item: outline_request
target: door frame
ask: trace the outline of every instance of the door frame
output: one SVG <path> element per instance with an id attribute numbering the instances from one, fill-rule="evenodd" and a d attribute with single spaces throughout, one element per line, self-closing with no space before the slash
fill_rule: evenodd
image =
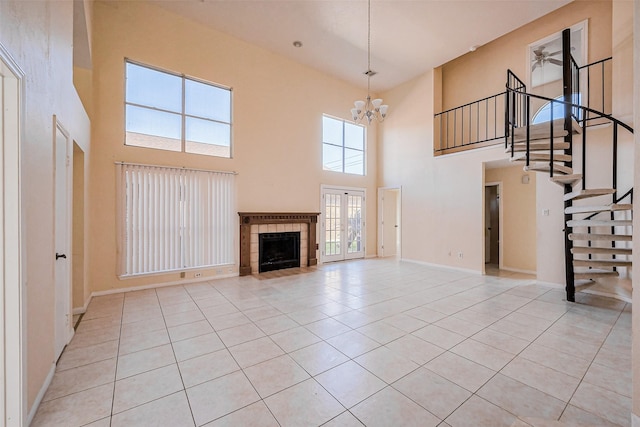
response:
<path id="1" fill-rule="evenodd" d="M 66 333 L 63 338 L 64 344 L 59 354 L 56 354 L 56 359 L 60 357 L 64 348 L 70 341 L 73 336 L 72 307 L 72 268 L 73 264 L 72 245 L 73 189 L 73 141 L 69 133 L 63 124 L 59 121 L 57 116 L 53 114 L 53 180 L 54 210 L 53 220 L 54 240 L 54 252 L 56 249 L 57 232 L 56 227 L 57 220 L 56 215 L 56 195 L 57 155 L 58 143 L 57 134 L 58 130 L 62 133 L 65 138 L 66 151 L 67 155 L 66 166 L 66 186 L 65 190 L 66 194 L 66 254 L 67 258 L 63 262 L 67 262 L 67 279 L 63 297 L 65 302 L 64 307 L 66 319 Z M 57 353 L 58 349 L 58 340 L 56 336 L 58 318 L 57 307 L 58 290 L 57 287 L 56 263 L 54 259 L 53 278 L 55 292 L 54 295 L 54 351 Z"/>
<path id="2" fill-rule="evenodd" d="M 21 426 L 26 424 L 26 386 L 25 315 L 26 311 L 24 281 L 26 277 L 25 269 L 25 246 L 23 242 L 23 223 L 21 168 L 21 143 L 23 138 L 25 110 L 24 105 L 25 83 L 25 74 L 4 46 L 0 42 L 0 60 L 4 69 L 12 74 L 11 79 L 15 78 L 16 102 L 15 119 L 13 123 L 17 130 L 16 135 L 11 140 L 5 139 L 4 128 L 0 128 L 3 132 L 0 161 L 3 212 L 0 217 L 4 231 L 0 231 L 3 237 L 2 258 L 2 295 L 0 295 L 0 369 L 4 370 L 5 376 L 0 393 L 0 420 L 8 427 Z M 3 78 L 0 82 L 3 86 L 3 98 L 5 93 Z"/>
<path id="3" fill-rule="evenodd" d="M 384 192 L 391 190 L 398 191 L 397 203 L 398 217 L 398 237 L 399 243 L 396 249 L 396 255 L 398 259 L 402 259 L 402 186 L 397 187 L 379 187 L 377 191 L 378 193 L 378 246 L 377 251 L 378 257 L 384 257 L 384 230 L 383 226 L 384 216 Z"/>
<path id="4" fill-rule="evenodd" d="M 498 186 L 499 212 L 499 232 L 498 236 L 499 246 L 499 269 L 503 269 L 504 263 L 504 245 L 503 232 L 504 228 L 503 221 L 504 217 L 503 212 L 504 197 L 503 199 L 503 184 L 501 180 L 496 182 L 485 182 L 483 189 L 483 195 L 482 199 L 483 207 L 483 219 L 482 223 L 483 229 L 483 236 L 485 236 L 482 241 L 483 267 L 483 275 L 485 272 L 486 257 L 485 242 L 486 236 L 484 231 L 486 220 L 484 216 L 487 210 L 486 201 L 486 187 L 494 186 Z"/>
<path id="5" fill-rule="evenodd" d="M 363 192 L 363 202 L 362 206 L 363 210 L 362 221 L 362 230 L 363 232 L 361 238 L 363 258 L 366 258 L 366 214 L 367 188 L 355 187 L 321 184 L 320 201 L 320 237 L 319 241 L 320 247 L 320 258 L 319 263 L 332 262 L 336 261 L 326 261 L 326 256 L 324 253 L 324 249 L 326 245 L 325 238 L 326 238 L 324 225 L 325 223 L 325 204 L 323 198 L 325 191 L 330 190 L 334 190 L 340 192 Z M 350 258 L 344 254 L 343 260 L 358 259 L 360 258 Z"/>

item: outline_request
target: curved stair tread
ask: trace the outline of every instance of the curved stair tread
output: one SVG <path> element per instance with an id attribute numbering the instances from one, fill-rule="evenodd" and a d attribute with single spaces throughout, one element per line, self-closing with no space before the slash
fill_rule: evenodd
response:
<path id="1" fill-rule="evenodd" d="M 597 196 L 614 194 L 616 191 L 616 189 L 608 188 L 598 188 L 594 189 L 588 189 L 582 190 L 582 189 L 574 191 L 570 193 L 565 194 L 563 198 L 564 201 L 574 200 L 578 200 L 591 197 L 597 197 Z"/>
<path id="2" fill-rule="evenodd" d="M 529 157 L 529 161 L 550 161 L 551 157 L 550 153 L 530 152 Z M 573 159 L 571 155 L 561 154 L 554 154 L 554 161 L 563 162 L 569 162 Z M 526 152 L 522 152 L 515 155 L 508 160 L 513 161 L 526 161 L 527 157 Z"/>
<path id="3" fill-rule="evenodd" d="M 632 255 L 632 248 L 613 247 L 615 248 L 595 247 L 574 246 L 570 251 L 574 254 L 600 254 L 623 255 Z"/>
<path id="4" fill-rule="evenodd" d="M 529 147 L 530 152 L 537 151 L 549 151 L 551 147 L 548 142 L 530 142 Z M 570 144 L 565 142 L 553 142 L 553 151 L 562 151 L 570 148 Z M 513 152 L 522 152 L 526 151 L 526 141 L 524 142 L 515 142 Z M 509 140 L 505 153 L 511 153 L 511 144 Z"/>
<path id="5" fill-rule="evenodd" d="M 631 210 L 634 206 L 631 204 L 612 204 L 610 205 L 586 206 L 574 206 L 566 208 L 565 211 L 566 214 L 583 213 L 606 212 L 609 211 L 620 211 Z"/>
<path id="6" fill-rule="evenodd" d="M 632 220 L 601 220 L 591 219 L 589 220 L 586 219 L 582 220 L 573 220 L 567 221 L 567 227 L 598 227 L 602 226 L 619 227 L 617 226 L 626 227 L 632 227 Z"/>
<path id="7" fill-rule="evenodd" d="M 573 265 L 577 267 L 607 268 L 618 267 L 628 267 L 632 266 L 632 261 L 630 260 L 615 259 L 611 260 L 589 259 L 585 260 L 577 259 L 573 259 Z"/>
<path id="8" fill-rule="evenodd" d="M 598 241 L 632 241 L 632 235 L 614 234 L 583 233 L 569 233 L 569 240 L 575 241 L 575 240 Z"/>
<path id="9" fill-rule="evenodd" d="M 619 271 L 614 271 L 598 270 L 594 269 L 587 272 L 578 272 L 574 273 L 574 279 L 587 279 L 587 280 L 600 278 L 613 277 L 619 277 Z"/>
<path id="10" fill-rule="evenodd" d="M 582 180 L 582 174 L 571 174 L 569 175 L 557 175 L 549 178 L 550 181 L 562 186 L 569 185 L 573 186 Z"/>
<path id="11" fill-rule="evenodd" d="M 525 171 L 548 172 L 550 172 L 550 167 L 548 162 L 546 163 L 538 163 L 530 164 L 527 168 L 525 165 L 524 169 Z M 553 166 L 554 174 L 559 173 L 567 175 L 573 174 L 573 169 L 567 166 L 554 163 L 554 168 Z"/>

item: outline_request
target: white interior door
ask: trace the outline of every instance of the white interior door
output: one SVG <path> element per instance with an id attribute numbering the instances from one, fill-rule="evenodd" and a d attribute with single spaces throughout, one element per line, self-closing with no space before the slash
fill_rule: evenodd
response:
<path id="1" fill-rule="evenodd" d="M 69 155 L 70 149 L 69 137 L 66 131 L 56 121 L 55 146 L 55 177 L 54 181 L 55 209 L 55 260 L 54 267 L 55 289 L 55 356 L 57 360 L 70 338 L 71 312 L 70 308 L 71 304 L 70 243 L 70 160 Z"/>
<path id="2" fill-rule="evenodd" d="M 364 258 L 365 254 L 365 190 L 341 188 L 323 188 L 322 193 L 322 256 L 323 262 L 339 261 L 347 259 Z"/>
<path id="3" fill-rule="evenodd" d="M 382 240 L 383 257 L 396 256 L 397 254 L 399 225 L 398 210 L 398 190 L 384 190 L 382 201 L 383 206 L 382 213 L 383 241 Z"/>

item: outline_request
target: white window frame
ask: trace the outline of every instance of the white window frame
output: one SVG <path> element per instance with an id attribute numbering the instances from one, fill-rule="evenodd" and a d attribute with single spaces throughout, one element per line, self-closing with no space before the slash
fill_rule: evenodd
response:
<path id="1" fill-rule="evenodd" d="M 323 122 L 325 117 L 334 120 L 342 122 L 343 129 L 342 136 L 342 145 L 340 146 L 328 143 L 324 141 L 324 124 L 322 127 L 322 146 L 323 150 L 322 159 L 322 166 L 324 171 L 339 173 L 358 176 L 366 176 L 367 170 L 367 143 L 368 135 L 366 126 L 347 120 L 326 114 L 322 114 Z M 345 154 L 347 147 L 345 145 L 345 125 L 348 124 L 363 128 L 363 150 L 348 148 L 357 151 L 362 151 L 363 162 L 362 173 L 353 173 L 345 171 Z M 328 145 L 341 148 L 342 154 L 342 170 L 338 171 L 325 168 L 324 149 L 324 145 Z"/>
<path id="2" fill-rule="evenodd" d="M 205 155 L 211 157 L 226 158 L 233 159 L 233 92 L 231 87 L 226 86 L 189 76 L 184 74 L 173 72 L 126 58 L 125 59 L 124 70 L 125 82 L 124 105 L 125 124 L 124 128 L 124 142 L 126 147 L 149 148 L 164 151 L 177 152 L 179 151 L 165 150 L 155 147 L 148 147 L 140 145 L 127 144 L 126 113 L 128 105 L 171 114 L 179 115 L 181 120 L 181 127 L 180 131 L 181 137 L 181 153 L 200 155 Z M 180 78 L 182 82 L 182 87 L 181 91 L 182 95 L 181 108 L 181 112 L 166 110 L 142 104 L 127 102 L 126 84 L 127 68 L 127 64 L 130 64 Z M 199 83 L 220 89 L 228 90 L 230 98 L 230 113 L 229 122 L 222 121 L 190 114 L 186 114 L 185 89 L 186 80 L 190 80 Z M 186 118 L 192 118 L 229 125 L 229 156 L 219 156 L 211 154 L 196 153 L 186 150 Z"/>

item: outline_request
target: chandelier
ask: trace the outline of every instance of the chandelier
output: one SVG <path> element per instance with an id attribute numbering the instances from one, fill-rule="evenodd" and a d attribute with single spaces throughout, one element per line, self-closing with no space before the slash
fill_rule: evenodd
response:
<path id="1" fill-rule="evenodd" d="M 379 122 L 383 122 L 386 116 L 388 108 L 388 105 L 383 105 L 383 100 L 378 98 L 372 100 L 370 94 L 370 78 L 377 73 L 371 69 L 371 0 L 368 0 L 368 64 L 367 71 L 363 73 L 367 76 L 367 96 L 365 101 L 359 100 L 354 102 L 355 108 L 351 109 L 353 119 L 357 124 L 366 121 L 369 125 L 374 119 Z"/>

